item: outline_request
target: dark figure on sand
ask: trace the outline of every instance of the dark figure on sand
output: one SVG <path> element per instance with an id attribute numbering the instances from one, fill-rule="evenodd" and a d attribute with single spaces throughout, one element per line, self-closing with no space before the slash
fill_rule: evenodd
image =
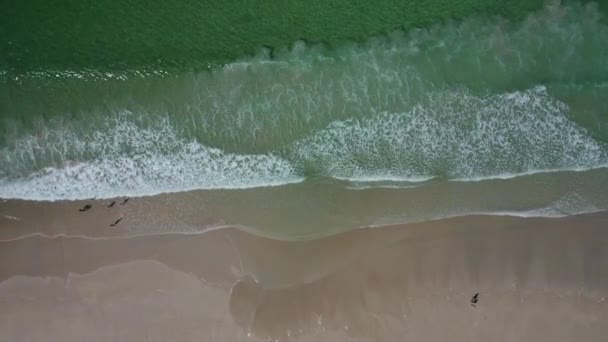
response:
<path id="1" fill-rule="evenodd" d="M 126 198 L 121 204 L 121 205 L 125 205 L 129 200 L 129 198 Z"/>
<path id="2" fill-rule="evenodd" d="M 123 218 L 120 218 L 117 220 L 112 224 L 109 225 L 112 227 L 116 226 L 119 222 L 123 220 Z"/>
<path id="3" fill-rule="evenodd" d="M 116 201 L 114 201 L 110 203 L 107 207 L 107 208 L 111 208 L 115 205 Z"/>
<path id="4" fill-rule="evenodd" d="M 88 204 L 83 207 L 84 208 L 79 209 L 80 212 L 84 212 L 87 211 L 92 208 L 92 205 Z"/>
<path id="5" fill-rule="evenodd" d="M 479 298 L 477 297 L 479 297 L 479 293 L 477 293 L 471 298 L 471 302 L 470 300 L 472 306 L 475 307 L 478 302 Z"/>

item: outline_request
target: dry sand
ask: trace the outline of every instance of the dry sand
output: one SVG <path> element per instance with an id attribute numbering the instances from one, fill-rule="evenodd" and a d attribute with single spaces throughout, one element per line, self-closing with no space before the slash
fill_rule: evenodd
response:
<path id="1" fill-rule="evenodd" d="M 35 228 L 23 226 L 14 218 L 0 217 L 0 290 L 0 341 L 174 341 L 545 341 L 605 341 L 608 331 L 608 214 L 600 213 L 556 219 L 541 219 L 488 216 L 472 216 L 391 227 L 357 230 L 317 240 L 296 242 L 279 241 L 228 228 L 197 234 L 169 234 L 142 236 L 108 236 L 87 234 L 96 227 L 98 216 L 67 212 L 64 204 L 48 205 L 44 215 L 55 217 L 67 216 L 67 231 L 77 233 L 81 228 L 83 236 L 44 236 L 43 223 Z M 8 216 L 27 217 L 37 205 L 8 203 L 1 208 L 19 208 Z M 480 299 L 475 308 L 469 302 L 477 291 Z"/>

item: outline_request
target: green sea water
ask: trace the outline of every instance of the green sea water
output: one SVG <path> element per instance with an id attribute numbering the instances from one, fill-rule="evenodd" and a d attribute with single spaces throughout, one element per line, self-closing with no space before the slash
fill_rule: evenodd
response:
<path id="1" fill-rule="evenodd" d="M 608 30 L 601 3 L 514 1 L 436 1 L 416 2 L 271 2 L 232 3 L 184 2 L 147 4 L 131 1 L 118 4 L 85 1 L 2 6 L 0 71 L 0 198 L 51 200 L 142 196 L 202 189 L 194 199 L 224 218 L 225 223 L 268 229 L 273 237 L 295 218 L 301 218 L 290 236 L 313 234 L 310 229 L 343 229 L 474 213 L 509 213 L 552 216 L 607 209 L 608 114 Z M 316 224 L 305 218 L 316 212 Z"/>
<path id="2" fill-rule="evenodd" d="M 47 72 L 52 70 L 137 71 L 168 69 L 176 71 L 205 69 L 209 65 L 223 64 L 246 55 L 254 54 L 263 46 L 278 48 L 289 46 L 295 41 L 323 42 L 337 47 L 347 40 L 364 41 L 370 36 L 383 34 L 394 30 L 428 26 L 449 18 L 460 19 L 472 15 L 493 16 L 500 15 L 507 18 L 518 19 L 542 7 L 544 0 L 470 0 L 456 1 L 434 0 L 412 1 L 380 0 L 375 1 L 353 0 L 322 0 L 252 1 L 232 0 L 220 1 L 208 0 L 148 1 L 68 0 L 50 1 L 33 0 L 24 2 L 0 2 L 0 65 L 12 73 L 19 74 L 33 70 Z"/>

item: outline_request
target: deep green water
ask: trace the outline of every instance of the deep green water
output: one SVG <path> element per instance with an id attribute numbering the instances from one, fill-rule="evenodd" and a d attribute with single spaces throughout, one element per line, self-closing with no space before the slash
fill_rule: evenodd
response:
<path id="1" fill-rule="evenodd" d="M 278 48 L 289 46 L 295 41 L 323 42 L 337 47 L 347 40 L 363 41 L 369 37 L 398 29 L 410 29 L 414 27 L 426 27 L 448 18 L 460 19 L 473 14 L 488 17 L 499 15 L 507 18 L 518 19 L 541 7 L 544 0 L 466 0 L 456 1 L 436 0 L 408 1 L 386 0 L 369 1 L 361 0 L 288 0 L 284 1 L 200 0 L 154 1 L 134 0 L 119 1 L 103 0 L 65 0 L 53 1 L 32 0 L 19 2 L 0 1 L 0 64 L 5 69 L 18 74 L 34 70 L 45 72 L 52 70 L 137 71 L 168 69 L 175 71 L 200 70 L 208 66 L 225 63 L 249 54 L 254 54 L 263 46 Z"/>
<path id="2" fill-rule="evenodd" d="M 227 2 L 217 6 L 204 2 L 148 3 L 129 1 L 119 4 L 83 1 L 2 6 L 0 71 L 0 197 L 45 200 L 146 195 L 200 189 L 246 188 L 300 182 L 311 192 L 327 182 L 333 187 L 404 187 L 429 178 L 434 185 L 459 180 L 485 180 L 562 170 L 598 169 L 608 164 L 608 31 L 601 5 L 528 1 L 458 1 L 392 2 L 275 2 Z M 446 204 L 453 213 L 504 211 L 543 208 L 560 198 L 548 196 L 528 209 L 511 199 L 510 206 L 477 206 L 473 197 L 461 211 L 457 201 Z M 602 181 L 577 192 L 575 184 L 559 195 L 579 199 L 608 186 Z M 300 186 L 288 186 L 287 205 L 297 206 L 296 196 L 306 193 Z M 604 197 L 592 200 L 594 210 L 604 208 Z M 420 217 L 434 216 L 428 209 Z"/>

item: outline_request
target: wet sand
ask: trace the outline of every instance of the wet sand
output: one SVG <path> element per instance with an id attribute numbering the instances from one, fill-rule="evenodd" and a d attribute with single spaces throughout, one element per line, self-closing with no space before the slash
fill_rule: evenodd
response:
<path id="1" fill-rule="evenodd" d="M 474 213 L 510 213 L 516 215 L 560 216 L 608 210 L 608 167 L 583 171 L 568 171 L 532 174 L 513 178 L 478 181 L 439 181 L 382 187 L 375 184 L 370 187 L 357 188 L 355 184 L 319 181 L 260 188 L 200 190 L 133 198 L 125 205 L 120 205 L 124 198 L 52 202 L 15 200 L 0 203 L 0 240 L 14 239 L 33 234 L 42 234 L 46 236 L 123 237 L 172 233 L 199 233 L 219 227 L 235 226 L 257 235 L 280 240 L 302 240 L 317 239 L 344 232 L 360 227 L 381 226 L 426 221 L 432 218 L 443 218 Z M 94 206 L 84 214 L 77 210 L 88 204 Z M 125 218 L 115 227 L 109 226 L 120 218 Z M 118 202 L 111 208 L 106 207 L 113 201 Z"/>
<path id="2" fill-rule="evenodd" d="M 233 228 L 224 228 L 196 234 L 163 234 L 143 236 L 92 236 L 86 233 L 101 224 L 97 215 L 85 216 L 63 212 L 64 204 L 47 207 L 56 217 L 73 215 L 80 221 L 67 229 L 73 233 L 83 230 L 82 236 L 56 236 L 32 235 L 31 229 L 15 235 L 19 220 L 0 218 L 0 231 L 11 230 L 0 242 L 0 330 L 5 341 L 434 341 L 604 341 L 608 330 L 608 213 L 597 213 L 556 219 L 520 218 L 501 216 L 470 216 L 381 228 L 361 229 L 310 241 L 281 241 L 258 236 Z M 479 292 L 479 302 L 473 307 L 469 299 Z M 28 203 L 22 202 L 19 208 L 28 208 Z M 16 212 L 24 217 L 27 211 Z"/>

